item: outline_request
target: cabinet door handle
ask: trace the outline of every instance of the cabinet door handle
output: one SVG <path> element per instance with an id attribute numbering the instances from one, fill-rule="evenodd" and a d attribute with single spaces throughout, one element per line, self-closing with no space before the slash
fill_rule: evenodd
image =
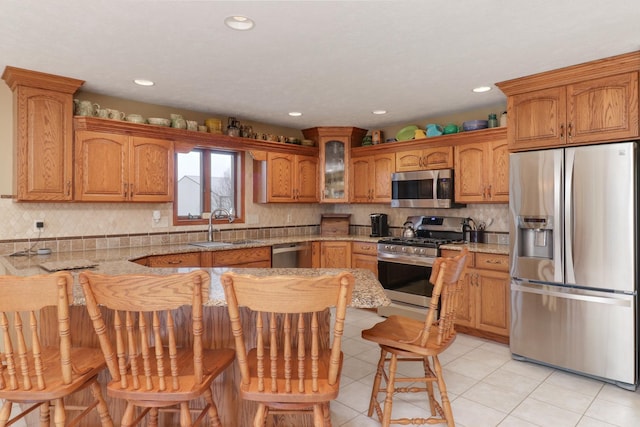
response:
<path id="1" fill-rule="evenodd" d="M 570 138 L 572 138 L 573 134 L 572 136 L 572 122 L 569 122 L 567 130 L 568 136 Z"/>
<path id="2" fill-rule="evenodd" d="M 177 265 L 182 263 L 182 260 L 174 260 L 172 261 L 168 261 L 167 264 L 173 265 Z"/>
<path id="3" fill-rule="evenodd" d="M 564 139 L 564 124 L 563 122 L 560 126 L 560 138 L 563 139 Z"/>
<path id="4" fill-rule="evenodd" d="M 423 167 L 424 165 L 423 157 L 419 157 L 419 167 Z"/>
<path id="5" fill-rule="evenodd" d="M 492 197 L 492 186 L 490 183 L 488 186 L 488 199 L 491 199 Z"/>
<path id="6" fill-rule="evenodd" d="M 501 260 L 493 259 L 487 259 L 485 262 L 488 264 L 501 265 L 502 263 L 502 261 Z"/>
<path id="7" fill-rule="evenodd" d="M 128 184 L 124 183 L 123 186 L 123 196 L 126 200 L 127 196 Z"/>
<path id="8" fill-rule="evenodd" d="M 133 189 L 134 191 L 134 186 L 135 185 L 131 184 L 129 186 L 129 197 L 132 198 L 133 198 L 134 193 Z"/>
<path id="9" fill-rule="evenodd" d="M 67 196 L 69 196 L 71 195 L 71 183 L 69 180 L 67 183 L 67 192 L 66 190 Z"/>

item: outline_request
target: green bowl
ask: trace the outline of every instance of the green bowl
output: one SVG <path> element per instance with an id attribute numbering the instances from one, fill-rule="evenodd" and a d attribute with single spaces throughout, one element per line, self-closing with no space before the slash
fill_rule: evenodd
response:
<path id="1" fill-rule="evenodd" d="M 419 129 L 418 126 L 414 125 L 410 125 L 403 128 L 396 134 L 396 140 L 399 141 L 404 141 L 414 139 L 415 134 L 415 130 Z"/>

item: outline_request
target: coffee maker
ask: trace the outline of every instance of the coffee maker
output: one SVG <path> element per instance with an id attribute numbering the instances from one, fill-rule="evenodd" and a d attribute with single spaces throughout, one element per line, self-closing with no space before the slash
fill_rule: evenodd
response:
<path id="1" fill-rule="evenodd" d="M 371 223 L 371 232 L 370 237 L 385 237 L 389 235 L 388 223 L 388 219 L 387 214 L 381 213 L 370 213 Z"/>

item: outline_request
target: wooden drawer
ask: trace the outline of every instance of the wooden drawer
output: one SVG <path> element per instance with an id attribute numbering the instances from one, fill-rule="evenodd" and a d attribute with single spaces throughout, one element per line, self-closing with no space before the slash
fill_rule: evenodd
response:
<path id="1" fill-rule="evenodd" d="M 231 250 L 226 250 L 211 252 L 212 258 L 212 266 L 216 267 L 219 266 L 228 266 L 253 263 L 259 261 L 270 261 L 271 255 L 271 247 L 258 247 L 256 248 L 237 249 Z"/>
<path id="2" fill-rule="evenodd" d="M 509 271 L 509 256 L 507 255 L 494 254 L 482 253 L 475 253 L 475 267 L 479 269 L 483 269 L 501 271 L 505 272 Z"/>
<path id="3" fill-rule="evenodd" d="M 358 242 L 356 241 L 352 243 L 352 253 L 356 253 L 368 255 L 373 255 L 377 256 L 377 244 L 373 242 Z"/>
<path id="4" fill-rule="evenodd" d="M 191 253 L 182 253 L 162 255 L 150 256 L 148 257 L 146 265 L 149 267 L 200 267 L 200 252 L 193 252 Z"/>
<path id="5" fill-rule="evenodd" d="M 441 255 L 442 257 L 451 258 L 459 255 L 460 251 L 456 250 L 446 249 L 442 249 L 441 251 Z M 467 268 L 471 268 L 475 266 L 475 259 L 474 255 L 478 255 L 471 252 L 469 252 L 469 260 L 467 266 Z"/>

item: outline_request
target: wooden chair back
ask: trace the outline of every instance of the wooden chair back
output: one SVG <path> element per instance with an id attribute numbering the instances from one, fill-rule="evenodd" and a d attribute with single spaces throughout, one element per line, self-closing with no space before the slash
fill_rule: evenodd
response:
<path id="1" fill-rule="evenodd" d="M 431 334 L 436 334 L 435 344 L 439 345 L 449 340 L 455 333 L 454 327 L 458 305 L 459 296 L 462 288 L 462 284 L 469 258 L 468 249 L 464 248 L 458 256 L 451 258 L 438 257 L 434 262 L 431 275 L 429 280 L 434 286 L 429 308 L 419 342 L 422 347 L 426 346 Z M 436 322 L 436 312 L 439 316 Z"/>
<path id="2" fill-rule="evenodd" d="M 45 391 L 51 387 L 57 388 L 59 384 L 50 384 L 46 375 L 50 372 L 62 372 L 61 378 L 51 378 L 52 381 L 61 379 L 64 384 L 70 384 L 72 380 L 71 339 L 69 309 L 73 279 L 69 273 L 61 272 L 48 275 L 41 275 L 28 277 L 0 276 L 0 326 L 3 336 L 0 369 L 0 390 L 21 390 L 27 392 L 31 390 Z M 54 358 L 48 357 L 46 348 L 42 348 L 39 318 L 39 310 L 49 306 L 57 307 L 57 313 L 59 345 L 59 357 Z M 55 370 L 48 364 L 56 364 Z"/>
<path id="3" fill-rule="evenodd" d="M 101 427 L 113 427 L 113 422 L 97 379 L 106 366 L 99 349 L 72 346 L 69 303 L 72 299 L 73 278 L 67 271 L 50 274 L 25 277 L 0 276 L 0 328 L 2 335 L 0 342 L 0 398 L 3 402 L 0 411 L 0 426 L 11 425 L 23 417 L 29 426 L 37 422 L 43 426 L 49 426 L 52 407 L 54 423 L 58 426 L 67 425 L 67 411 L 80 412 L 69 420 L 69 425 L 78 425 L 81 419 L 91 416 L 92 409 L 96 408 Z M 72 405 L 65 407 L 65 398 L 86 388 L 90 389 L 93 399 L 82 406 Z M 29 417 L 39 407 L 39 421 Z M 17 411 L 13 411 L 15 402 L 24 405 Z M 86 420 L 95 425 L 98 421 Z M 50 309 L 55 306 L 55 313 Z"/>
<path id="4" fill-rule="evenodd" d="M 80 282 L 86 298 L 86 304 L 100 343 L 112 380 L 120 383 L 121 388 L 136 391 L 172 392 L 188 389 L 193 383 L 181 383 L 180 366 L 183 361 L 178 358 L 177 333 L 190 334 L 192 338 L 193 359 L 188 362 L 194 366 L 195 384 L 201 383 L 203 378 L 202 351 L 203 317 L 202 311 L 203 293 L 208 295 L 209 275 L 202 270 L 184 274 L 161 275 L 125 275 L 113 276 L 87 272 L 80 273 Z M 189 330 L 176 331 L 176 315 L 175 310 L 185 305 L 192 306 L 192 315 Z M 103 306 L 114 316 L 112 325 L 106 324 L 99 306 Z"/>
<path id="5" fill-rule="evenodd" d="M 236 355 L 240 368 L 242 384 L 241 390 L 254 392 L 253 400 L 277 401 L 286 395 L 287 401 L 295 401 L 296 397 L 307 402 L 314 402 L 313 393 L 319 401 L 328 400 L 324 386 L 332 386 L 337 383 L 341 365 L 341 345 L 347 306 L 351 300 L 354 278 L 350 273 L 344 272 L 337 275 L 313 277 L 284 276 L 259 277 L 228 272 L 222 275 L 221 280 L 223 285 L 236 344 Z M 255 312 L 256 340 L 255 344 L 256 366 L 249 366 L 247 344 L 244 338 L 239 309 L 242 305 Z M 335 318 L 329 352 L 321 352 L 318 313 L 335 306 Z"/>

